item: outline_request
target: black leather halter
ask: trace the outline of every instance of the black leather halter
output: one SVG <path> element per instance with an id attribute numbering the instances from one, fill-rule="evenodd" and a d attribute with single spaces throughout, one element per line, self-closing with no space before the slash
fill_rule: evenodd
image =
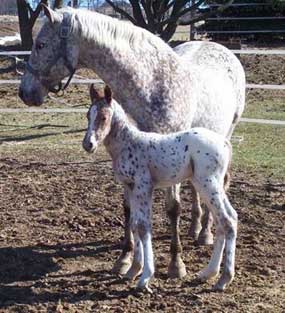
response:
<path id="1" fill-rule="evenodd" d="M 67 40 L 70 34 L 70 27 L 68 17 L 68 13 L 63 13 L 63 20 L 60 29 L 60 46 L 57 53 L 54 57 L 51 63 L 47 65 L 45 69 L 40 72 L 32 67 L 32 66 L 28 61 L 26 65 L 26 70 L 38 78 L 40 81 L 50 92 L 57 93 L 60 91 L 64 91 L 68 86 L 76 70 L 68 59 L 67 54 Z M 62 82 L 60 82 L 55 86 L 49 86 L 47 78 L 41 78 L 49 75 L 52 67 L 57 63 L 60 58 L 63 58 L 64 62 L 64 66 L 69 70 L 70 75 L 67 81 L 63 87 Z"/>

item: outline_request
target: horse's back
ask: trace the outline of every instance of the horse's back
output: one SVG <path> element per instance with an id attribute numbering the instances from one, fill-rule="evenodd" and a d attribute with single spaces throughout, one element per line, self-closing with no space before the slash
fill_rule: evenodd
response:
<path id="1" fill-rule="evenodd" d="M 228 109 L 230 115 L 232 110 L 236 117 L 240 117 L 244 109 L 245 103 L 245 75 L 243 67 L 237 57 L 227 48 L 215 42 L 199 41 L 194 41 L 181 44 L 174 48 L 174 50 L 180 57 L 190 71 L 196 78 L 203 91 L 198 93 L 201 97 L 199 102 L 206 102 L 198 104 L 198 108 L 207 104 L 208 100 L 203 98 L 206 89 L 208 90 L 206 98 L 213 100 L 219 101 L 221 106 Z M 201 114 L 197 112 L 196 117 L 197 125 L 194 120 L 194 126 L 202 126 L 207 127 L 203 121 L 203 108 L 201 108 Z M 217 102 L 213 104 L 217 107 Z M 219 77 L 221 78 L 219 84 Z M 220 131 L 215 129 L 213 130 Z"/>

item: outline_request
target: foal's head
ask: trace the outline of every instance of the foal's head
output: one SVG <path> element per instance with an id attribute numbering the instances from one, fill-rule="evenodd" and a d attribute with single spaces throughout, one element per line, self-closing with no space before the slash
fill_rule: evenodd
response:
<path id="1" fill-rule="evenodd" d="M 90 97 L 92 103 L 87 114 L 88 126 L 86 134 L 83 141 L 83 147 L 86 151 L 91 153 L 95 151 L 97 147 L 106 137 L 109 133 L 111 129 L 111 125 L 113 113 L 112 106 L 112 92 L 108 85 L 104 90 L 104 95 L 102 95 L 95 89 L 93 83 L 90 88 Z"/>

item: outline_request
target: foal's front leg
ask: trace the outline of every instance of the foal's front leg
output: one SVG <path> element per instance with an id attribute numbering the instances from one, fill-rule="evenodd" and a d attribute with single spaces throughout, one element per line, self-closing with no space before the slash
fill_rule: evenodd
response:
<path id="1" fill-rule="evenodd" d="M 139 182 L 137 187 L 136 184 L 130 196 L 131 214 L 131 228 L 133 232 L 135 240 L 135 254 L 133 263 L 131 268 L 126 275 L 129 278 L 134 278 L 139 275 L 142 268 L 142 275 L 137 285 L 137 288 L 146 290 L 151 293 L 152 292 L 148 285 L 150 280 L 154 274 L 154 264 L 151 237 L 152 228 L 151 224 L 152 212 L 152 189 L 151 184 L 140 184 Z"/>
<path id="2" fill-rule="evenodd" d="M 124 210 L 125 221 L 124 230 L 124 238 L 122 250 L 120 257 L 118 258 L 113 267 L 112 272 L 118 274 L 122 276 L 126 274 L 130 268 L 132 264 L 132 258 L 134 247 L 134 240 L 133 235 L 131 231 L 130 224 L 130 199 L 129 201 L 130 194 L 130 190 L 128 186 L 125 186 L 124 191 L 124 204 L 123 202 Z"/>

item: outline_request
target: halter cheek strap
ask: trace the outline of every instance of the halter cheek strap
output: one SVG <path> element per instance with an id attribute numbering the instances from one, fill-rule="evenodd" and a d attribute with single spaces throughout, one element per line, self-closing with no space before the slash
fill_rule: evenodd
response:
<path id="1" fill-rule="evenodd" d="M 26 70 L 38 78 L 44 86 L 46 86 L 49 91 L 54 93 L 58 93 L 60 91 L 64 91 L 68 86 L 76 70 L 72 64 L 69 60 L 67 56 L 67 40 L 70 34 L 70 27 L 68 19 L 68 14 L 64 12 L 63 16 L 63 20 L 60 29 L 60 33 L 59 35 L 61 40 L 60 45 L 58 52 L 54 57 L 51 63 L 47 65 L 40 75 L 39 70 L 34 69 L 28 61 L 26 65 Z M 68 69 L 70 74 L 68 80 L 62 88 L 62 82 L 59 82 L 57 86 L 52 87 L 48 85 L 48 81 L 44 79 L 40 79 L 41 76 L 48 76 L 50 73 L 52 67 L 57 63 L 60 58 L 62 58 L 64 62 L 64 66 Z"/>

